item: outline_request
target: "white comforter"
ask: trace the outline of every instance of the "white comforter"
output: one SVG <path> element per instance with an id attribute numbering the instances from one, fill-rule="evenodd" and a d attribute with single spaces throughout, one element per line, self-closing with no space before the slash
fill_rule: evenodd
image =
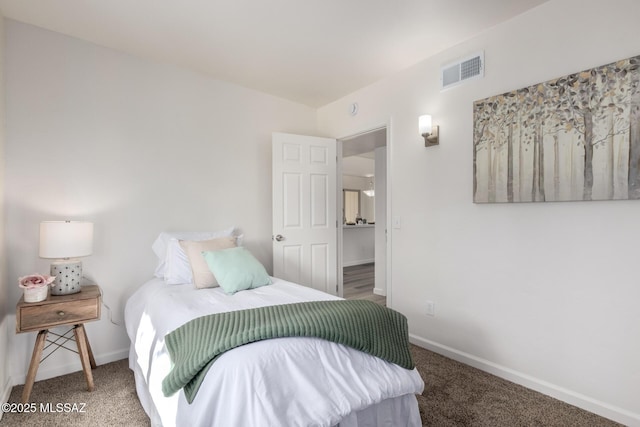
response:
<path id="1" fill-rule="evenodd" d="M 161 391 L 162 380 L 170 370 L 171 362 L 164 344 L 165 335 L 193 318 L 212 313 L 303 301 L 338 299 L 333 296 L 273 277 L 272 285 L 227 296 L 220 288 L 195 290 L 193 285 L 168 285 L 158 278 L 147 282 L 128 300 L 125 311 L 127 331 L 132 342 L 130 365 L 142 378 L 150 394 L 152 403 L 164 426 L 334 426 L 350 414 L 390 398 L 421 393 L 425 384 L 416 370 L 409 370 L 342 345 L 315 338 L 282 338 L 262 341 L 239 347 L 222 355 L 212 366 L 192 404 L 188 404 L 182 391 L 166 398 Z M 406 418 L 415 420 L 415 414 Z"/>

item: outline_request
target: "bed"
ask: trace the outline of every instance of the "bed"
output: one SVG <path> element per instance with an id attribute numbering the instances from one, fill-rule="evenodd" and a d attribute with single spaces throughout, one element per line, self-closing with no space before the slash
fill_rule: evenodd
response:
<path id="1" fill-rule="evenodd" d="M 229 295 L 220 287 L 199 289 L 193 283 L 173 284 L 165 278 L 156 277 L 145 283 L 128 299 L 125 310 L 126 329 L 131 341 L 129 364 L 135 375 L 136 389 L 142 405 L 154 426 L 360 426 L 421 426 L 416 395 L 422 392 L 424 384 L 416 369 L 410 370 L 346 346 L 317 338 L 287 337 L 258 341 L 229 350 L 218 357 L 206 375 L 193 401 L 189 404 L 182 390 L 167 397 L 162 393 L 162 382 L 172 369 L 172 362 L 164 339 L 168 334 L 193 319 L 204 315 L 277 305 L 316 301 L 341 300 L 334 296 L 271 276 L 269 285 L 246 290 Z"/>

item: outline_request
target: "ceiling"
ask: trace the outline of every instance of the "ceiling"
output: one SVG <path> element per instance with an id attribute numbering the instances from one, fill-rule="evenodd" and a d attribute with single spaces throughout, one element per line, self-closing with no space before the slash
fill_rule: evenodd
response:
<path id="1" fill-rule="evenodd" d="M 376 148 L 386 146 L 386 127 L 385 127 L 351 137 L 342 139 L 342 157 L 357 156 L 359 155 L 371 158 L 376 158 L 372 153 Z"/>
<path id="2" fill-rule="evenodd" d="M 418 62 L 546 1 L 536 0 L 224 0 L 0 0 L 0 9 L 6 17 L 146 58 L 176 65 L 201 72 L 216 78 L 314 107 L 324 105 Z"/>

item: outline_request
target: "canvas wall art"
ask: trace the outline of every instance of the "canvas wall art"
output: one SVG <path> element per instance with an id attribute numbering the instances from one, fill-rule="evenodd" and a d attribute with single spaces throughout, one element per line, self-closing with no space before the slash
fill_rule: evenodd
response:
<path id="1" fill-rule="evenodd" d="M 474 152 L 473 161 L 474 173 L 473 194 L 475 203 L 640 199 L 640 55 L 627 59 L 474 102 Z"/>

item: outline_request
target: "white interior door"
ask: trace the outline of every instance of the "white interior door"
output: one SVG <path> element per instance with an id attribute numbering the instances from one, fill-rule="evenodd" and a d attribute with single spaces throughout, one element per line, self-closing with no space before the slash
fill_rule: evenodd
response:
<path id="1" fill-rule="evenodd" d="M 272 138 L 273 230 L 273 256 L 274 276 L 333 294 L 337 294 L 337 227 L 336 140 L 332 139 L 279 133 L 273 133 Z"/>

